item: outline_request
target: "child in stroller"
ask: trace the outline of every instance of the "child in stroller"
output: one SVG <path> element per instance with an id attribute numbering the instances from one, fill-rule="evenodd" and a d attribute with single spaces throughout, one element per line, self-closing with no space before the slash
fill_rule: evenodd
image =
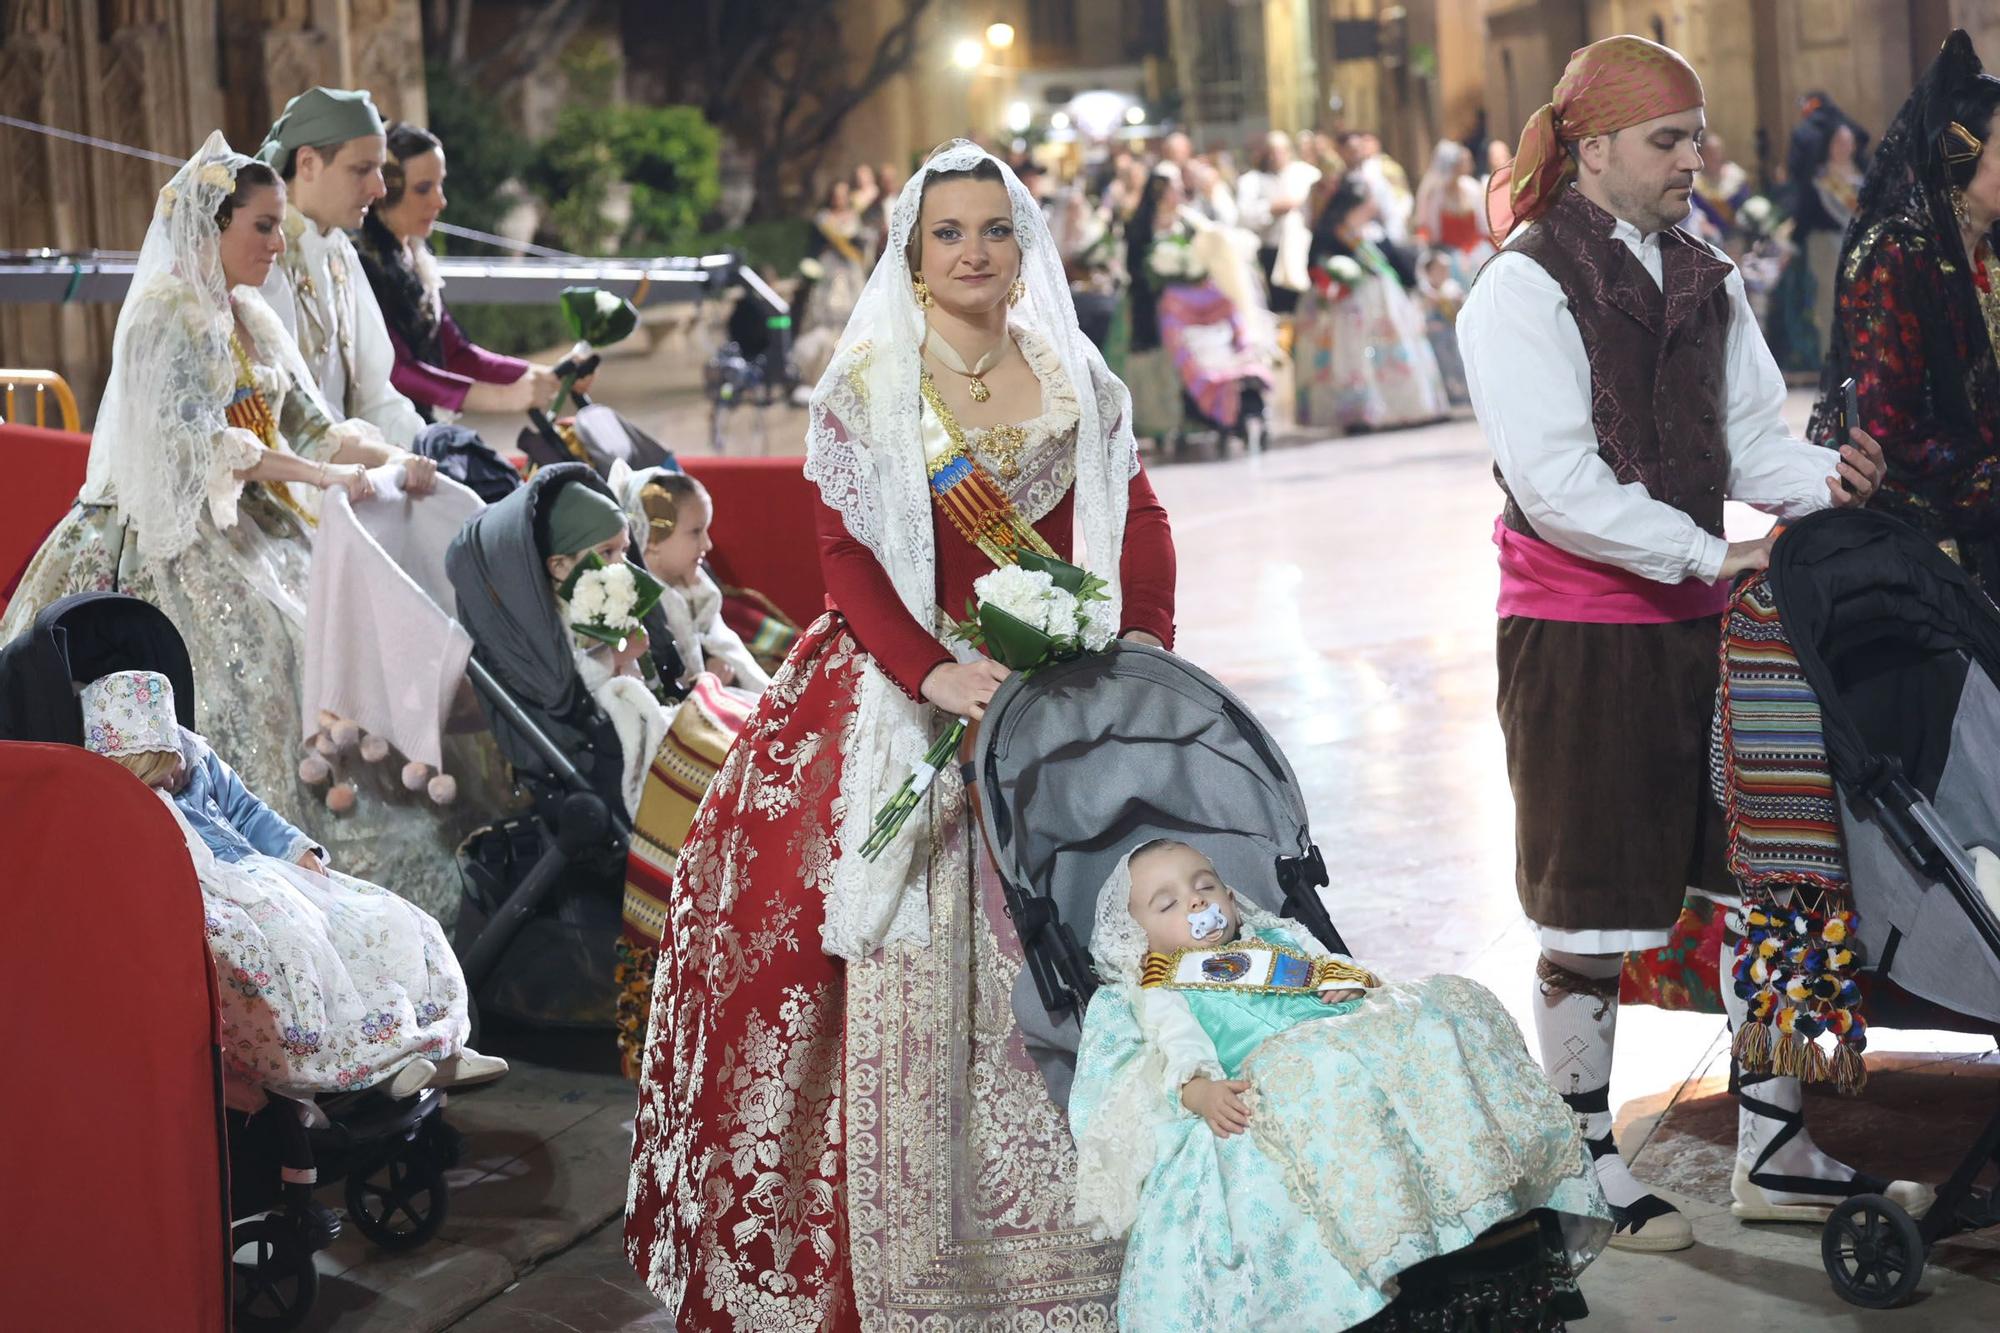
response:
<path id="1" fill-rule="evenodd" d="M 558 591 L 588 552 L 609 563 L 629 559 L 627 515 L 592 469 L 574 461 L 542 468 L 521 490 L 481 513 L 463 530 L 446 558 L 462 621 L 474 639 L 473 675 L 502 746 L 536 801 L 532 816 L 495 829 L 470 851 L 459 937 L 483 1011 L 540 1025 L 617 1026 L 629 1053 L 643 1035 L 664 890 L 695 807 L 749 711 L 706 675 L 669 710 L 639 676 L 640 653 L 649 653 L 667 686 L 685 674 L 657 607 L 623 649 L 580 647 Z"/>
<path id="2" fill-rule="evenodd" d="M 374 1242 L 399 1252 L 425 1243 L 443 1222 L 458 1137 L 442 1118 L 443 1094 L 432 1086 L 398 1098 L 388 1095 L 401 1075 L 407 1086 L 439 1083 L 436 1055 L 460 1081 L 505 1070 L 465 1049 L 465 986 L 429 917 L 389 894 L 305 870 L 306 840 L 262 806 L 189 729 L 195 717 L 193 678 L 186 646 L 168 616 L 145 601 L 117 594 L 85 592 L 51 604 L 20 637 L 0 648 L 0 739 L 128 752 L 116 760 L 128 768 L 182 765 L 187 776 L 177 801 L 160 791 L 190 858 L 175 883 L 198 888 L 221 983 L 215 987 L 229 1058 L 217 1067 L 226 1101 L 237 1329 L 290 1329 L 306 1316 L 317 1286 L 312 1254 L 339 1235 L 341 1219 L 313 1196 L 317 1185 L 345 1178 L 347 1219 Z M 342 949 L 373 928 L 375 954 L 385 942 L 401 955 L 393 967 L 353 971 Z M 346 1063 L 313 1060 L 298 1047 L 336 1048 L 343 1041 L 376 1044 L 375 1053 Z M 94 684 L 88 728 L 80 689 Z M 323 1004 L 331 988 L 339 1022 L 329 1021 Z M 114 708 L 120 680 L 130 682 L 129 698 Z M 261 950 L 288 943 L 276 959 Z"/>
<path id="3" fill-rule="evenodd" d="M 1120 1326 L 1156 1330 L 1250 1326 L 1257 1316 L 1282 1316 L 1309 1328 L 1350 1328 L 1385 1309 L 1406 1269 L 1469 1246 L 1492 1226 L 1543 1208 L 1558 1212 L 1569 1264 L 1551 1264 L 1549 1279 L 1571 1298 L 1549 1306 L 1560 1317 L 1581 1315 L 1571 1277 L 1609 1238 L 1609 1213 L 1574 1120 L 1529 1058 L 1511 1019 L 1489 992 L 1457 976 L 1389 986 L 1297 925 L 1237 899 L 1205 856 L 1184 842 L 1154 838 L 1127 854 L 1100 892 L 1090 949 L 1105 984 L 1087 1009 L 1070 1109 L 1079 1152 L 1078 1223 L 1130 1237 L 1119 1301 Z"/>
<path id="4" fill-rule="evenodd" d="M 406 1098 L 425 1088 L 489 1082 L 507 1072 L 505 1061 L 470 1050 L 464 981 L 436 920 L 394 894 L 331 870 L 321 849 L 255 796 L 199 735 L 177 724 L 173 685 L 160 672 L 126 670 L 103 676 L 87 685 L 81 695 L 86 748 L 124 766 L 166 801 L 181 826 L 206 900 L 210 941 L 220 979 L 226 1100 L 233 1109 L 252 1112 L 264 1104 L 266 1091 L 295 1101 L 384 1084 L 391 1098 Z"/>
<path id="5" fill-rule="evenodd" d="M 536 537 L 560 616 L 568 634 L 578 676 L 615 728 L 621 753 L 620 788 L 627 817 L 636 813 L 648 765 L 666 733 L 669 717 L 647 687 L 640 663 L 650 649 L 648 635 L 637 633 L 616 645 L 587 639 L 571 628 L 571 605 L 563 599 L 562 588 L 578 566 L 593 557 L 612 569 L 624 565 L 630 541 L 624 512 L 603 488 L 570 484 L 557 490 L 551 504 L 537 516 Z"/>

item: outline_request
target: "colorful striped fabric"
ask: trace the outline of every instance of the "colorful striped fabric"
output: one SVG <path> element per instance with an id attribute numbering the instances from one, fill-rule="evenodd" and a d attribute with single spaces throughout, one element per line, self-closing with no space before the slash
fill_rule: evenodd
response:
<path id="1" fill-rule="evenodd" d="M 749 718 L 750 706 L 721 686 L 714 676 L 704 674 L 676 710 L 668 734 L 656 753 L 643 790 L 631 840 L 623 914 L 626 934 L 636 945 L 657 946 L 665 923 L 666 906 L 677 856 L 701 800 L 736 737 Z"/>
<path id="2" fill-rule="evenodd" d="M 1808 886 L 1844 892 L 1848 883 L 1834 783 L 1825 749 L 1819 705 L 1794 656 L 1765 579 L 1747 583 L 1733 599 L 1725 623 L 1722 650 L 1722 692 L 1719 731 L 1722 793 L 1729 823 L 1729 869 L 1745 888 Z"/>
<path id="3" fill-rule="evenodd" d="M 703 674 L 675 712 L 669 732 L 654 757 L 641 798 L 627 860 L 622 933 L 615 943 L 614 979 L 618 989 L 616 1024 L 621 1060 L 627 1077 L 636 1080 L 645 1037 L 659 952 L 678 855 L 701 802 L 738 734 L 749 720 L 751 706 L 721 686 L 714 675 Z"/>
<path id="4" fill-rule="evenodd" d="M 1731 1052 L 1744 1070 L 1832 1083 L 1843 1093 L 1858 1092 L 1867 1080 L 1863 1056 L 1867 1030 L 1857 978 L 1862 960 L 1854 940 L 1855 911 L 1845 863 L 1837 793 L 1825 747 L 1820 704 L 1798 665 L 1766 579 L 1758 576 L 1738 588 L 1725 621 L 1717 731 L 1721 783 L 1729 835 L 1729 868 L 1742 887 L 1745 935 L 1726 983 L 1748 1004 L 1748 1016 L 1738 1025 Z M 1823 1034 L 1833 1037 L 1831 1056 L 1814 1040 Z"/>

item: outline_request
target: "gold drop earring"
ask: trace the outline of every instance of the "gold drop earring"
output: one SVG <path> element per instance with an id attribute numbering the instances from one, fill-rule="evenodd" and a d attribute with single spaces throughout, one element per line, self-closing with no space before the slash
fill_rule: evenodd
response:
<path id="1" fill-rule="evenodd" d="M 1024 282 L 1017 277 L 1011 285 L 1008 293 L 1007 300 L 1010 307 L 1018 306 L 1021 301 L 1025 297 L 1026 291 Z"/>
<path id="2" fill-rule="evenodd" d="M 1968 225 L 1968 218 L 1963 189 L 1953 185 L 1948 192 L 1949 202 L 1958 225 L 1963 229 Z"/>
<path id="3" fill-rule="evenodd" d="M 920 308 L 927 310 L 932 308 L 935 304 L 933 296 L 923 276 L 919 274 L 913 280 L 913 293 Z"/>

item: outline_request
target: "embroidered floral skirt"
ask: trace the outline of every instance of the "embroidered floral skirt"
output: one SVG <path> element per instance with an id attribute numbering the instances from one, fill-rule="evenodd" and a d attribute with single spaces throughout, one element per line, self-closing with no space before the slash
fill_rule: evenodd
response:
<path id="1" fill-rule="evenodd" d="M 955 771 L 941 773 L 930 797 L 930 942 L 850 965 L 821 953 L 819 931 L 834 855 L 841 758 L 864 656 L 837 616 L 825 616 L 804 634 L 711 786 L 680 855 L 660 958 L 642 1080 L 627 1223 L 627 1257 L 685 1330 L 1064 1330 L 1110 1329 L 1122 1249 L 1072 1228 L 1073 1141 L 1024 1047 L 1009 1001 L 1022 959 Z"/>
<path id="2" fill-rule="evenodd" d="M 249 1111 L 263 1105 L 262 1087 L 297 1098 L 365 1088 L 386 1080 L 418 1055 L 440 1060 L 459 1051 L 470 1030 L 463 974 L 437 922 L 417 907 L 370 883 L 337 874 L 317 875 L 267 856 L 253 855 L 238 863 L 215 862 L 202 877 L 206 930 L 217 973 L 226 1095 L 230 1106 Z"/>

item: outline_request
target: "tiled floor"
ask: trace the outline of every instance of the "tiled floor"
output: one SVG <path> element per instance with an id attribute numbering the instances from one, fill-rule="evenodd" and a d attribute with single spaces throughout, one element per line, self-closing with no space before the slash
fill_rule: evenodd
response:
<path id="1" fill-rule="evenodd" d="M 1154 470 L 1179 548 L 1181 650 L 1237 690 L 1274 733 L 1294 765 L 1335 883 L 1328 899 L 1349 942 L 1367 962 L 1394 976 L 1453 970 L 1485 981 L 1524 1019 L 1533 946 L 1511 895 L 1511 809 L 1492 710 L 1493 484 L 1476 429 L 1463 422 L 1409 433 L 1277 450 L 1259 459 L 1183 463 Z M 1680 1325 L 1706 1330 L 1987 1329 L 2000 1325 L 2000 1239 L 1955 1240 L 1938 1250 L 1919 1305 L 1905 1312 L 1867 1316 L 1834 1297 L 1821 1270 L 1815 1228 L 1744 1228 L 1726 1213 L 1735 1111 L 1724 1090 L 1720 1020 L 1627 1008 L 1614 1087 L 1626 1152 L 1694 1215 L 1701 1245 L 1679 1256 L 1607 1255 L 1584 1277 L 1596 1331 Z M 524 1330 L 666 1330 L 673 1324 L 625 1267 L 614 1223 L 589 1234 L 588 1217 L 610 1218 L 623 1201 L 622 1088 L 534 1072 L 462 1107 L 487 1173 L 461 1190 L 445 1253 L 434 1247 L 399 1265 L 465 1266 L 470 1288 L 493 1290 L 528 1256 L 585 1235 L 451 1326 L 466 1333 Z M 1980 1040 L 1879 1033 L 1873 1084 L 1861 1100 L 1814 1099 L 1820 1141 L 1871 1168 L 1937 1179 L 2000 1097 L 2000 1062 Z M 329 1284 L 327 1328 L 439 1328 L 466 1308 L 463 1296 L 411 1297 L 406 1282 L 373 1283 L 384 1296 L 334 1305 L 340 1282 L 358 1283 L 371 1262 Z"/>

